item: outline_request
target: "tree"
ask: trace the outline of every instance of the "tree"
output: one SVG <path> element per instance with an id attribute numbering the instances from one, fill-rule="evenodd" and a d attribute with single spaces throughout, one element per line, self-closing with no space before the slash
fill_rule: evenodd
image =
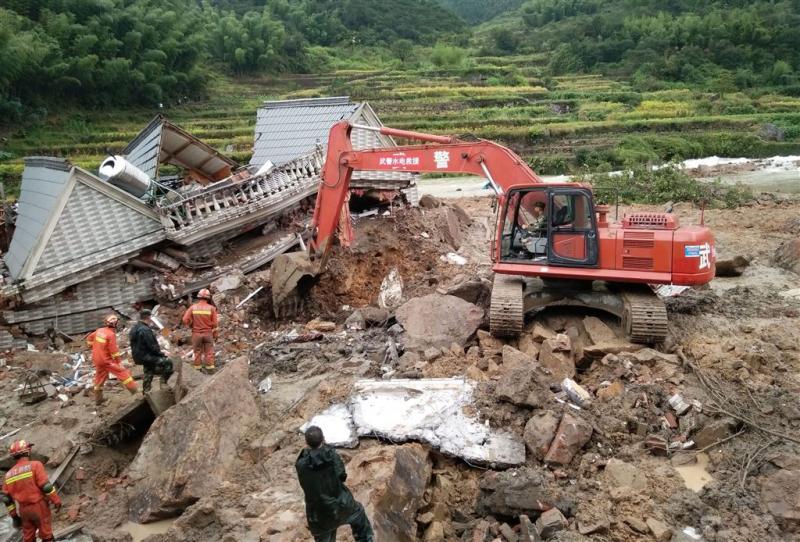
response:
<path id="1" fill-rule="evenodd" d="M 735 92 L 738 90 L 735 78 L 733 74 L 726 70 L 724 70 L 719 72 L 719 73 L 712 83 L 712 89 L 722 97 L 728 93 Z"/>
<path id="2" fill-rule="evenodd" d="M 412 57 L 414 53 L 414 43 L 407 39 L 400 39 L 392 43 L 391 50 L 395 57 L 397 57 L 400 61 L 404 63 Z"/>
<path id="3" fill-rule="evenodd" d="M 502 53 L 512 53 L 516 52 L 520 44 L 520 39 L 516 34 L 507 28 L 497 28 L 492 33 L 492 39 L 495 45 L 496 49 Z"/>
<path id="4" fill-rule="evenodd" d="M 791 83 L 793 78 L 793 70 L 790 64 L 783 60 L 778 60 L 773 64 L 770 76 L 770 82 L 777 85 L 783 85 Z"/>
<path id="5" fill-rule="evenodd" d="M 431 62 L 438 67 L 458 67 L 463 63 L 465 56 L 465 52 L 461 49 L 453 46 L 449 46 L 439 43 L 432 49 L 430 56 Z"/>

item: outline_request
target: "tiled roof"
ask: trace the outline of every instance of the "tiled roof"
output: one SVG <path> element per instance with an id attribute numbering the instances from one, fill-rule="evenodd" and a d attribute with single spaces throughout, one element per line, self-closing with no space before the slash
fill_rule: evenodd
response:
<path id="1" fill-rule="evenodd" d="M 258 110 L 253 154 L 250 163 L 259 167 L 269 160 L 276 165 L 281 165 L 312 150 L 318 142 L 325 148 L 327 144 L 328 134 L 332 125 L 341 120 L 349 120 L 360 108 L 361 104 L 351 102 L 348 96 L 327 98 L 275 101 L 264 102 L 263 106 Z"/>

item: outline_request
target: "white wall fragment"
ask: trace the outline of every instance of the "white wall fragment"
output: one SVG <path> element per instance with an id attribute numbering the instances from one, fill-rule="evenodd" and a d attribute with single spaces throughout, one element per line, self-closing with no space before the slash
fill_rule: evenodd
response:
<path id="1" fill-rule="evenodd" d="M 397 442 L 412 440 L 424 442 L 439 449 L 446 454 L 462 458 L 467 462 L 498 467 L 516 466 L 525 463 L 525 446 L 520 438 L 511 433 L 494 429 L 465 414 L 465 406 L 473 404 L 473 384 L 461 378 L 445 379 L 397 380 L 362 380 L 355 383 L 354 393 L 345 405 L 334 405 L 303 426 L 314 425 L 321 427 L 329 444 L 346 446 L 342 442 L 350 443 L 348 431 L 353 430 L 353 439 L 357 440 L 356 436 L 378 436 Z"/>

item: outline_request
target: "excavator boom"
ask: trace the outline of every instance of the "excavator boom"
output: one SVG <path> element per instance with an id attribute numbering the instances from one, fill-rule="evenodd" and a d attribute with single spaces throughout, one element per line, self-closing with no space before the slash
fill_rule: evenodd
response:
<path id="1" fill-rule="evenodd" d="M 502 194 L 511 186 L 543 183 L 542 179 L 535 174 L 520 157 L 504 146 L 487 140 L 463 141 L 451 136 L 443 136 L 383 127 L 353 125 L 345 120 L 332 125 L 329 136 L 326 160 L 316 201 L 308 247 L 308 259 L 293 254 L 281 255 L 272 264 L 272 286 L 273 304 L 276 310 L 294 299 L 298 285 L 315 276 L 325 267 L 338 226 L 354 170 L 460 173 L 486 177 L 498 194 Z M 353 150 L 350 135 L 353 128 L 377 131 L 384 135 L 421 142 L 425 144 L 363 150 Z"/>

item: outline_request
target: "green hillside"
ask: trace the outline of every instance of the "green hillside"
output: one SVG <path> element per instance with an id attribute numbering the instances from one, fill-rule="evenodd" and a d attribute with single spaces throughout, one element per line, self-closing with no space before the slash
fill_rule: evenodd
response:
<path id="1" fill-rule="evenodd" d="M 206 83 L 212 74 L 272 74 L 326 70 L 325 59 L 314 46 L 331 47 L 342 45 L 384 45 L 402 41 L 408 48 L 466 31 L 463 21 L 431 0 L 396 0 L 384 3 L 367 0 L 302 0 L 297 2 L 271 1 L 262 6 L 240 2 L 199 3 L 194 0 L 6 0 L 0 8 L 0 124 L 21 121 L 30 111 L 53 103 L 97 107 L 148 105 L 205 97 Z"/>
<path id="2" fill-rule="evenodd" d="M 735 0 L 530 0 L 514 14 L 492 29 L 495 37 L 505 32 L 512 35 L 518 51 L 549 53 L 548 70 L 554 74 L 593 72 L 633 77 L 640 86 L 657 87 L 663 81 L 717 86 L 720 92 L 768 84 L 782 86 L 795 84 L 800 63 L 800 36 L 796 30 L 800 22 L 800 2 L 796 0 L 759 1 Z"/>
<path id="3" fill-rule="evenodd" d="M 387 125 L 440 133 L 469 134 L 505 142 L 543 173 L 602 171 L 629 165 L 715 155 L 758 157 L 779 154 L 800 154 L 800 88 L 796 76 L 798 68 L 797 1 L 753 2 L 618 0 L 536 0 L 494 18 L 470 32 L 458 18 L 429 1 L 412 0 L 421 11 L 393 26 L 385 20 L 389 11 L 362 10 L 354 20 L 345 16 L 345 8 L 367 0 L 304 0 L 292 3 L 267 1 L 263 9 L 249 1 L 208 3 L 180 17 L 168 14 L 185 0 L 163 2 L 108 0 L 81 14 L 0 10 L 0 117 L 0 175 L 12 192 L 26 155 L 59 155 L 92 170 L 106 154 L 120 150 L 155 113 L 162 112 L 193 133 L 244 163 L 250 158 L 256 109 L 262 100 L 339 95 L 370 101 Z M 416 20 L 428 9 L 426 18 L 442 15 L 435 30 Z M 193 21 L 208 31 L 183 36 L 180 31 Z M 57 0 L 41 0 L 37 5 L 57 5 Z M 61 0 L 65 6 L 85 5 Z M 412 4 L 394 3 L 401 10 Z"/>
<path id="4" fill-rule="evenodd" d="M 443 6 L 459 16 L 469 23 L 474 24 L 485 22 L 501 14 L 515 10 L 521 6 L 525 0 L 495 0 L 491 1 L 481 0 L 439 0 L 439 4 Z"/>

